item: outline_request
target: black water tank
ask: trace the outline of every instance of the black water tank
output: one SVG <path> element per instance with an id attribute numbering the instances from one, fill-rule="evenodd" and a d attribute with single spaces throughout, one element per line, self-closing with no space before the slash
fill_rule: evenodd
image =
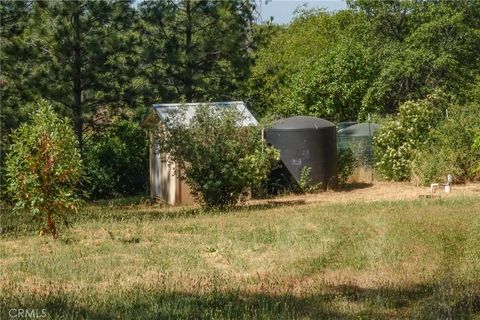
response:
<path id="1" fill-rule="evenodd" d="M 311 171 L 310 176 L 312 183 L 322 183 L 323 187 L 326 187 L 332 183 L 337 173 L 337 157 L 336 134 L 336 126 L 332 123 L 326 120 L 313 117 L 299 116 L 279 120 L 270 128 L 265 130 L 265 138 L 267 142 L 280 150 L 281 160 L 288 171 L 295 180 L 299 182 L 303 167 L 310 167 Z"/>

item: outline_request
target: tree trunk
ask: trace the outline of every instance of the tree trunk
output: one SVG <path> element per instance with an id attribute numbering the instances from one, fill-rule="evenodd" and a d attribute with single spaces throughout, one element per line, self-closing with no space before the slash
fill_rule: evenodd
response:
<path id="1" fill-rule="evenodd" d="M 83 158 L 83 121 L 82 98 L 81 68 L 82 64 L 81 39 L 80 38 L 80 4 L 78 4 L 78 8 L 73 14 L 72 18 L 74 31 L 74 42 L 73 47 L 74 51 L 73 68 L 73 82 L 74 108 L 75 128 L 77 137 L 79 144 L 80 153 Z"/>
<path id="2" fill-rule="evenodd" d="M 51 234 L 54 240 L 57 238 L 57 235 L 55 223 L 53 218 L 51 214 L 49 212 L 48 217 L 48 227 Z"/>
<path id="3" fill-rule="evenodd" d="M 185 48 L 186 60 L 184 82 L 184 87 L 185 95 L 187 102 L 193 102 L 193 72 L 192 67 L 193 69 L 192 60 L 193 62 L 192 51 L 192 21 L 191 4 L 191 0 L 187 0 L 185 5 L 186 5 L 185 11 L 186 13 L 186 23 L 185 36 L 186 44 Z"/>

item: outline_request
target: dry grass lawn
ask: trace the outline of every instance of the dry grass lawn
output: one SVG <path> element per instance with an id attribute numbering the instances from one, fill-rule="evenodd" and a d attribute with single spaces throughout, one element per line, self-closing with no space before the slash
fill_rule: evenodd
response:
<path id="1" fill-rule="evenodd" d="M 204 212 L 195 208 L 164 208 L 157 206 L 100 203 L 86 207 L 75 219 L 73 228 L 64 231 L 58 242 L 39 236 L 25 218 L 3 210 L 0 249 L 0 294 L 1 318 L 6 317 L 9 309 L 22 307 L 46 309 L 51 319 L 162 319 L 166 318 L 273 319 L 320 319 L 381 318 L 456 319 L 480 318 L 480 187 L 476 185 L 454 188 L 452 193 L 435 198 L 418 198 L 428 190 L 401 184 L 379 184 L 351 191 L 331 192 L 303 197 L 284 197 L 276 203 L 256 202 L 249 207 L 229 212 Z M 304 204 L 287 205 L 292 200 L 305 200 Z"/>

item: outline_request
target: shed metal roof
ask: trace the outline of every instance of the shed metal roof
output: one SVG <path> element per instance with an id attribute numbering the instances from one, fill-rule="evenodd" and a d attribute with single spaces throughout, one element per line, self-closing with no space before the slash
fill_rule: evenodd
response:
<path id="1" fill-rule="evenodd" d="M 193 117 L 195 116 L 197 108 L 205 105 L 212 108 L 235 108 L 239 112 L 242 118 L 238 126 L 254 126 L 259 125 L 257 121 L 242 101 L 232 101 L 230 102 L 215 102 L 193 103 L 180 103 L 158 104 L 153 104 L 152 108 L 159 117 L 161 121 L 166 121 L 182 111 L 181 109 L 184 108 L 185 112 L 185 119 L 182 119 L 188 127 Z"/>

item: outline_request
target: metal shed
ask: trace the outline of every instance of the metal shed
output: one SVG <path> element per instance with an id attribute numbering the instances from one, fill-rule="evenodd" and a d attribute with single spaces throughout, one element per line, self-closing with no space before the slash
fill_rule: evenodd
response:
<path id="1" fill-rule="evenodd" d="M 169 156 L 162 148 L 155 139 L 152 130 L 150 134 L 150 153 L 149 157 L 150 171 L 150 197 L 160 199 L 171 205 L 184 204 L 193 204 L 194 200 L 190 193 L 190 187 L 175 175 L 175 164 L 168 160 Z M 180 112 L 182 107 L 185 112 L 184 125 L 188 127 L 199 106 L 207 106 L 213 108 L 234 108 L 242 115 L 242 119 L 238 126 L 257 126 L 258 122 L 246 107 L 243 101 L 233 101 L 231 102 L 215 102 L 193 103 L 183 103 L 153 104 L 143 123 L 143 127 L 152 127 L 161 122 L 165 123 L 169 119 Z"/>

